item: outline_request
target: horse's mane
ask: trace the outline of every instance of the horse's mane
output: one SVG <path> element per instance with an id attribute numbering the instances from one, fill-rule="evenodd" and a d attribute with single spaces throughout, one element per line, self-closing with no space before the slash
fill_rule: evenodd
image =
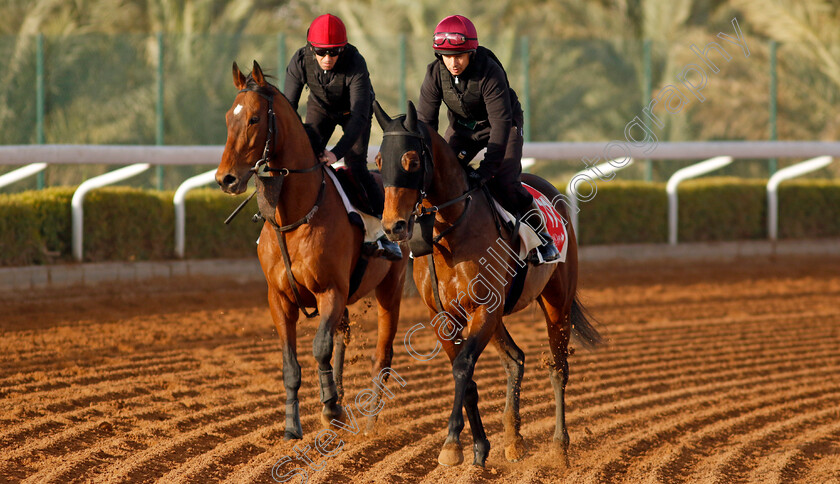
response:
<path id="1" fill-rule="evenodd" d="M 264 75 L 266 82 L 265 86 L 260 86 L 255 80 L 251 74 L 249 74 L 246 79 L 246 90 L 250 90 L 267 96 L 272 96 L 279 92 L 280 92 L 278 88 L 269 82 L 268 83 L 268 79 L 274 79 L 273 76 Z"/>
<path id="2" fill-rule="evenodd" d="M 266 80 L 266 84 L 261 86 L 256 82 L 250 73 L 246 79 L 246 85 L 245 89 L 270 97 L 278 94 L 285 99 L 284 95 L 278 88 L 268 81 L 268 79 L 275 79 L 275 76 L 263 75 Z M 302 122 L 299 114 L 295 112 L 299 121 L 300 121 L 304 128 L 314 153 L 318 154 L 324 151 L 326 143 L 314 130 L 311 125 Z"/>

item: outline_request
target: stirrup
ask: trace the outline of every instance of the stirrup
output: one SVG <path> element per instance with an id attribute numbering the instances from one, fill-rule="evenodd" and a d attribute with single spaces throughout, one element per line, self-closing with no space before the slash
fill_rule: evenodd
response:
<path id="1" fill-rule="evenodd" d="M 560 252 L 556 247 L 551 237 L 546 231 L 538 235 L 544 240 L 547 240 L 547 242 L 537 247 L 530 252 L 527 257 L 527 261 L 535 265 L 540 265 L 546 263 L 551 263 L 557 261 L 560 257 Z"/>
<path id="2" fill-rule="evenodd" d="M 399 245 L 396 243 L 391 241 L 384 235 L 373 242 L 367 242 L 363 244 L 363 251 L 364 255 L 383 258 L 392 261 L 398 261 L 402 259 L 403 255 Z"/>

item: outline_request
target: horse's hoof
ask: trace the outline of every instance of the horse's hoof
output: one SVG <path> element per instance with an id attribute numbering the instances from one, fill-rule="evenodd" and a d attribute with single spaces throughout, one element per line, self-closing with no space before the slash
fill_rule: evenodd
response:
<path id="1" fill-rule="evenodd" d="M 463 463 L 464 458 L 462 449 L 460 445 L 456 443 L 445 443 L 439 455 L 438 461 L 440 465 L 449 466 L 455 466 Z"/>
<path id="2" fill-rule="evenodd" d="M 288 430 L 284 432 L 284 440 L 288 441 L 289 440 L 298 440 L 302 439 L 302 435 L 298 435 Z"/>
<path id="3" fill-rule="evenodd" d="M 366 426 L 364 431 L 364 435 L 370 435 L 374 433 L 375 432 L 376 416 L 374 415 L 375 416 L 367 418 Z"/>
<path id="4" fill-rule="evenodd" d="M 347 420 L 346 415 L 342 407 L 339 406 L 339 414 L 334 417 L 329 416 L 323 412 L 320 416 L 321 423 L 323 428 L 327 429 L 333 426 L 332 421 L 337 420 L 342 423 L 347 424 Z"/>
<path id="5" fill-rule="evenodd" d="M 568 458 L 568 443 L 562 441 L 558 439 L 554 439 L 552 445 L 552 453 L 558 458 L 558 462 L 567 468 L 570 467 L 570 462 Z"/>
<path id="6" fill-rule="evenodd" d="M 525 444 L 524 439 L 519 435 L 514 441 L 514 442 L 505 446 L 505 455 L 506 459 L 510 462 L 517 462 L 523 459 L 527 454 L 527 447 Z"/>

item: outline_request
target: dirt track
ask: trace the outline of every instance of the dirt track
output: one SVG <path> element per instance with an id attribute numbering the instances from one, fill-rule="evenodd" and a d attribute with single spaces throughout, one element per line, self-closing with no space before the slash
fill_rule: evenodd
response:
<path id="1" fill-rule="evenodd" d="M 402 346 L 403 332 L 427 315 L 417 299 L 406 300 L 393 365 L 407 383 L 384 408 L 376 435 L 365 437 L 338 431 L 346 446 L 334 457 L 312 459 L 324 469 L 309 472 L 309 482 L 745 482 L 840 482 L 840 259 L 754 260 L 712 264 L 585 264 L 582 268 L 582 295 L 609 340 L 609 346 L 596 352 L 579 350 L 570 360 L 572 374 L 568 392 L 568 422 L 572 441 L 570 469 L 559 468 L 547 449 L 554 429 L 554 397 L 541 358 L 547 348 L 545 327 L 538 309 L 532 307 L 506 320 L 511 334 L 527 354 L 522 406 L 523 432 L 531 453 L 516 465 L 504 460 L 502 446 L 503 373 L 494 349 L 488 349 L 477 370 L 482 416 L 493 447 L 485 470 L 468 465 L 442 469 L 435 461 L 443 438 L 454 385 L 444 354 L 424 364 L 409 357 Z M 271 468 L 278 459 L 294 454 L 294 442 L 283 442 L 284 401 L 279 344 L 268 314 L 262 285 L 238 286 L 207 280 L 141 287 L 109 286 L 94 293 L 79 289 L 53 294 L 0 294 L 0 481 L 59 482 L 190 481 L 271 482 Z M 370 386 L 369 369 L 375 312 L 360 305 L 351 314 L 354 324 L 344 388 L 349 397 Z M 305 444 L 312 445 L 320 424 L 316 369 L 310 352 L 315 322 L 302 322 L 299 345 L 303 370 L 301 400 Z M 466 428 L 461 440 L 471 463 L 471 439 Z M 423 332 L 418 347 L 431 348 L 432 334 Z"/>

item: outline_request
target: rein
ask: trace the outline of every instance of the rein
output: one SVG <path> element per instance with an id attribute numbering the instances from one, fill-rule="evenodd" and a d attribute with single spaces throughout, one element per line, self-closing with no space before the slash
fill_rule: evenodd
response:
<path id="1" fill-rule="evenodd" d="M 436 213 L 445 208 L 456 204 L 465 201 L 464 208 L 459 218 L 431 239 L 432 246 L 436 245 L 463 222 L 468 212 L 473 193 L 481 188 L 481 185 L 470 188 L 461 195 L 438 205 L 427 207 L 421 203 L 425 200 L 432 183 L 434 165 L 430 151 L 427 147 L 427 139 L 419 133 L 407 131 L 391 131 L 384 133 L 384 136 L 398 136 L 419 138 L 421 143 L 420 154 L 422 162 L 423 176 L 423 185 L 419 191 L 415 207 L 411 214 L 414 219 L 426 216 L 434 217 Z M 433 252 L 428 254 L 428 265 L 430 274 L 432 291 L 437 311 L 441 313 L 443 309 L 438 287 L 439 283 L 436 272 Z"/>
<path id="2" fill-rule="evenodd" d="M 437 235 L 433 237 L 432 243 L 436 244 L 445 236 L 457 227 L 464 219 L 468 211 L 473 192 L 481 187 L 474 187 L 469 189 L 461 195 L 453 199 L 441 204 L 428 207 L 422 205 L 423 200 L 425 200 L 432 183 L 434 164 L 432 160 L 431 153 L 427 146 L 427 139 L 422 134 L 409 131 L 390 131 L 382 134 L 385 136 L 397 136 L 418 138 L 421 144 L 420 151 L 420 156 L 422 161 L 423 177 L 423 185 L 418 194 L 418 198 L 415 204 L 415 208 L 411 215 L 413 217 L 420 217 L 439 212 L 442 209 L 461 202 L 466 201 L 464 209 L 457 220 Z"/>
<path id="3" fill-rule="evenodd" d="M 254 92 L 268 101 L 268 116 L 269 122 L 267 139 L 262 156 L 249 171 L 256 174 L 259 185 L 254 193 L 259 193 L 258 201 L 261 218 L 270 223 L 275 230 L 281 251 L 287 276 L 296 304 L 307 318 L 312 318 L 319 314 L 317 307 L 311 312 L 303 305 L 297 282 L 292 271 L 292 266 L 284 233 L 294 230 L 303 225 L 308 224 L 317 212 L 324 198 L 326 183 L 325 162 L 318 162 L 310 167 L 302 169 L 273 168 L 268 165 L 269 160 L 273 157 L 272 151 L 276 130 L 276 116 L 273 110 L 273 97 L 253 89 L 243 89 L 238 92 Z M 275 219 L 275 212 L 285 179 L 288 175 L 310 173 L 320 169 L 322 177 L 316 201 L 312 207 L 302 218 L 288 225 L 280 226 Z M 232 219 L 235 215 L 253 195 L 253 193 L 228 219 Z"/>

